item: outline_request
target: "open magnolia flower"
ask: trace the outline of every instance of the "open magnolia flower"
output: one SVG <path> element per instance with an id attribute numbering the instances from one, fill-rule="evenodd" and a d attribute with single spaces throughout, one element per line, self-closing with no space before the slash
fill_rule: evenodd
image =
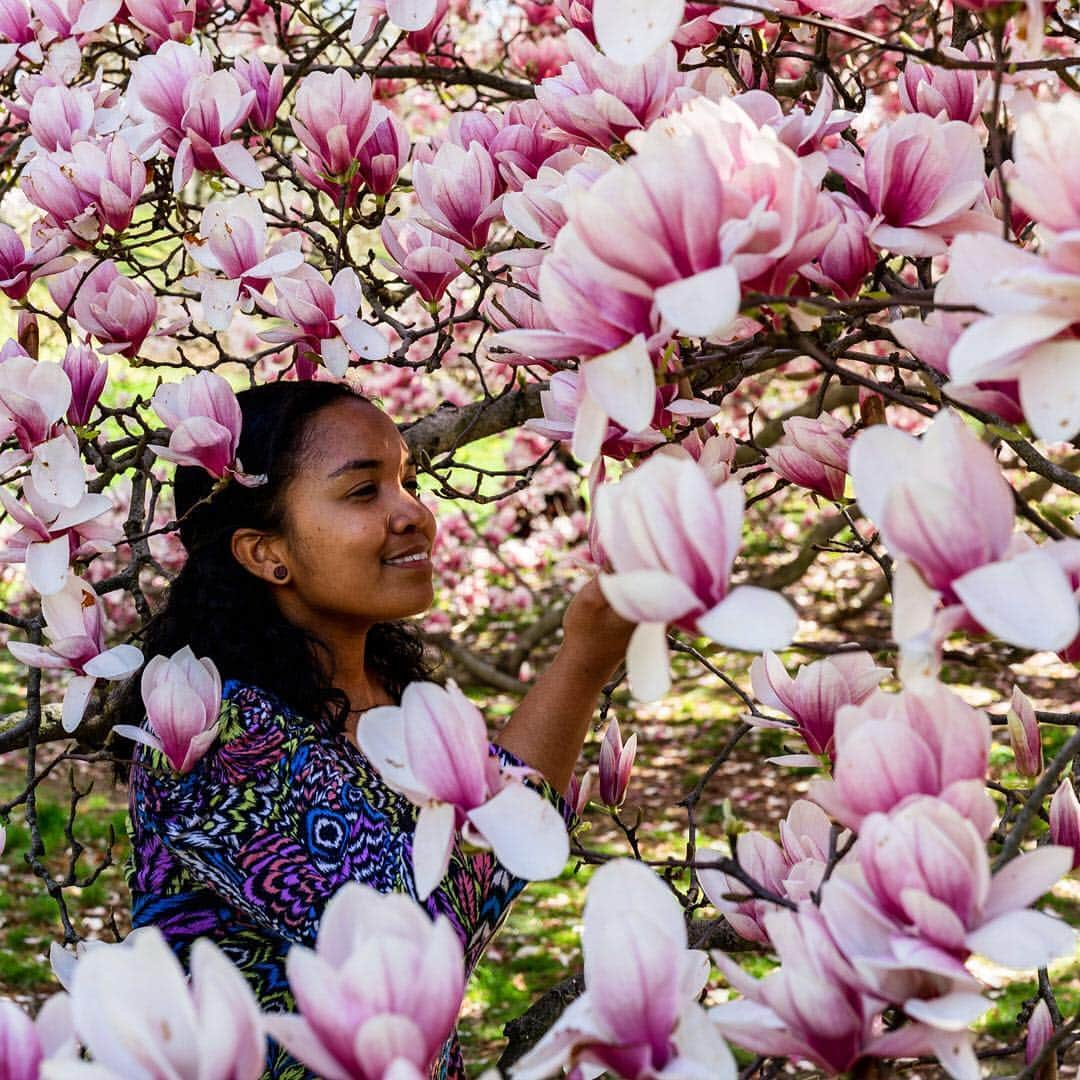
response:
<path id="1" fill-rule="evenodd" d="M 461 1006 L 465 985 L 463 948 L 450 920 L 441 915 L 433 921 L 413 899 L 400 894 L 382 894 L 357 882 L 347 882 L 326 905 L 314 951 L 298 944 L 289 950 L 286 972 L 300 1015 L 271 1015 L 265 1019 L 271 1035 L 325 1080 L 419 1080 L 430 1075 L 433 1060 L 452 1029 Z"/>
<path id="2" fill-rule="evenodd" d="M 162 753 L 179 773 L 188 773 L 211 746 L 218 733 L 218 718 L 221 702 L 221 679 L 216 666 L 210 658 L 196 658 L 190 647 L 185 645 L 170 657 L 155 656 L 147 664 L 141 677 L 141 694 L 146 709 L 149 731 L 130 725 L 115 725 L 113 731 L 148 746 Z"/>
<path id="3" fill-rule="evenodd" d="M 514 1080 L 539 1080 L 556 1075 L 565 1066 L 572 1067 L 572 1076 L 599 1076 L 604 1070 L 629 1080 L 733 1080 L 737 1073 L 733 1057 L 697 1000 L 709 974 L 707 954 L 689 948 L 683 910 L 675 896 L 646 865 L 618 858 L 596 871 L 588 887 L 582 936 L 586 988 L 535 1047 L 515 1063 L 510 1074 Z"/>
<path id="4" fill-rule="evenodd" d="M 7 647 L 16 658 L 28 666 L 46 669 L 68 669 L 75 673 L 68 683 L 62 710 L 62 725 L 65 731 L 72 732 L 78 727 L 97 679 L 120 680 L 135 671 L 142 662 L 142 652 L 134 646 L 122 643 L 107 649 L 104 644 L 104 618 L 102 602 L 90 584 L 74 574 L 69 574 L 64 588 L 42 599 L 42 611 L 46 619 L 45 634 L 51 644 L 47 646 L 10 640 Z"/>
<path id="5" fill-rule="evenodd" d="M 669 690 L 670 680 L 666 631 L 669 624 L 732 647 L 754 651 L 788 645 L 796 629 L 796 614 L 787 601 L 775 592 L 752 586 L 731 587 L 731 568 L 740 543 L 744 501 L 742 485 L 733 481 L 714 488 L 705 470 L 689 456 L 656 454 L 615 485 L 602 485 L 596 495 L 595 513 L 600 543 L 615 571 L 599 578 L 607 602 L 624 618 L 637 623 L 626 657 L 631 690 L 638 701 L 656 700 Z"/>
<path id="6" fill-rule="evenodd" d="M 530 880 L 550 879 L 561 871 L 570 853 L 565 824 L 553 805 L 523 783 L 518 771 L 501 765 L 490 749 L 484 717 L 452 681 L 446 689 L 424 681 L 407 685 L 400 706 L 373 707 L 363 715 L 357 731 L 357 743 L 386 783 L 420 807 L 413 848 L 413 867 L 418 897 L 426 899 L 446 874 L 457 829 L 470 842 L 489 849 L 512 874 Z"/>

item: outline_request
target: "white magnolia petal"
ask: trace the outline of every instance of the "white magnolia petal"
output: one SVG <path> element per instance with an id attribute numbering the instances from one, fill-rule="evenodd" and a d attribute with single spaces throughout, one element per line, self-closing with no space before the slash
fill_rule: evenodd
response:
<path id="1" fill-rule="evenodd" d="M 798 621 L 797 614 L 789 602 L 777 592 L 754 586 L 740 586 L 729 593 L 727 597 L 696 620 L 699 631 L 718 643 L 734 648 L 753 652 L 786 647 L 794 637 Z"/>
<path id="2" fill-rule="evenodd" d="M 592 12 L 593 27 L 597 41 L 604 53 L 617 63 L 625 65 L 642 64 L 654 53 L 668 44 L 679 27 L 683 17 L 684 0 L 596 0 Z"/>
<path id="3" fill-rule="evenodd" d="M 656 301 L 661 314 L 680 333 L 695 337 L 707 337 L 721 334 L 734 324 L 739 315 L 741 292 L 738 275 L 733 266 L 722 265 L 661 287 L 656 292 Z"/>
<path id="4" fill-rule="evenodd" d="M 953 589 L 970 614 L 990 633 L 1011 644 L 1031 649 L 1057 651 L 1068 645 L 1080 631 L 1080 613 L 1067 576 L 1061 566 L 1045 550 L 1027 550 L 1016 557 L 981 566 L 953 582 Z"/>
<path id="5" fill-rule="evenodd" d="M 453 843 L 455 812 L 453 805 L 442 803 L 435 803 L 420 808 L 413 839 L 413 871 L 419 900 L 426 900 L 446 875 Z"/>
<path id="6" fill-rule="evenodd" d="M 92 676 L 72 676 L 68 683 L 62 707 L 62 726 L 64 731 L 70 733 L 76 730 L 84 715 L 88 700 L 97 680 Z"/>
<path id="7" fill-rule="evenodd" d="M 669 653 L 666 636 L 666 625 L 662 623 L 640 623 L 632 633 L 626 656 L 626 665 L 631 694 L 636 701 L 647 702 L 658 700 L 669 692 L 671 685 L 669 665 Z"/>
<path id="8" fill-rule="evenodd" d="M 1019 376 L 1020 399 L 1025 418 L 1037 438 L 1052 442 L 1070 440 L 1080 429 L 1080 341 L 1070 339 L 1049 342 L 1035 349 L 1024 357 Z"/>
<path id="9" fill-rule="evenodd" d="M 1032 970 L 1047 966 L 1055 960 L 1071 957 L 1075 954 L 1077 943 L 1077 932 L 1062 920 L 1032 909 L 1025 909 L 1007 913 L 989 921 L 967 935 L 965 943 L 971 950 L 1005 967 L 1021 970 Z"/>
<path id="10" fill-rule="evenodd" d="M 644 336 L 639 334 L 621 347 L 583 362 L 581 372 L 588 392 L 612 419 L 629 431 L 638 432 L 650 426 L 655 406 L 655 373 Z"/>
<path id="11" fill-rule="evenodd" d="M 529 880 L 542 880 L 558 876 L 569 857 L 569 842 L 564 821 L 554 806 L 537 792 L 521 783 L 511 782 L 490 800 L 468 813 L 469 820 L 482 834 L 501 863 L 514 875 Z"/>
<path id="12" fill-rule="evenodd" d="M 58 592 L 63 589 L 67 578 L 71 546 L 67 535 L 63 535 L 48 542 L 29 543 L 25 555 L 26 573 L 31 585 L 44 597 Z"/>

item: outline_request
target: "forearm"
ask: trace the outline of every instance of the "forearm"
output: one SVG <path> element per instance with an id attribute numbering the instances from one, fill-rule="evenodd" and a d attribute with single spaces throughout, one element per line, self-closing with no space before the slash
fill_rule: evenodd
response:
<path id="1" fill-rule="evenodd" d="M 559 792 L 565 791 L 577 760 L 604 685 L 609 681 L 623 655 L 622 650 L 599 654 L 569 648 L 565 643 L 551 664 L 537 680 L 496 739 L 498 743 L 541 772 Z"/>

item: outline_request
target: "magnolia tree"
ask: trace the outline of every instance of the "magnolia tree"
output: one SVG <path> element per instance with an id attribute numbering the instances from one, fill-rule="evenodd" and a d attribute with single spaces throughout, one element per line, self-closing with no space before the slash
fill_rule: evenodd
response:
<path id="1" fill-rule="evenodd" d="M 154 928 L 112 945 L 79 941 L 63 897 L 79 876 L 51 874 L 36 818 L 36 783 L 62 759 L 109 756 L 107 685 L 140 669 L 137 629 L 179 561 L 166 463 L 202 466 L 222 484 L 260 484 L 235 457 L 242 419 L 234 388 L 279 379 L 348 380 L 384 401 L 447 507 L 436 558 L 443 603 L 426 624 L 467 678 L 518 691 L 562 611 L 533 604 L 592 566 L 612 607 L 636 625 L 622 676 L 637 703 L 670 693 L 672 649 L 724 684 L 744 717 L 685 801 L 686 850 L 661 864 L 628 831 L 633 859 L 594 851 L 511 769 L 488 757 L 484 718 L 455 685 L 413 684 L 398 707 L 375 709 L 361 733 L 369 759 L 421 812 L 414 868 L 421 896 L 441 879 L 457 832 L 528 879 L 557 875 L 570 853 L 595 865 L 583 919 L 584 972 L 531 1011 L 503 1065 L 515 1080 L 608 1072 L 631 1080 L 735 1077 L 734 1048 L 750 1052 L 744 1077 L 790 1062 L 836 1075 L 912 1057 L 961 1079 L 980 1076 L 979 1053 L 1024 1053 L 1024 1076 L 1046 1075 L 1080 1032 L 1080 1019 L 1061 1015 L 1047 967 L 1075 952 L 1074 930 L 1035 905 L 1080 862 L 1080 810 L 1069 769 L 1080 748 L 1080 714 L 1039 712 L 1018 686 L 1006 716 L 989 717 L 941 681 L 943 657 L 963 655 L 986 685 L 1013 684 L 1007 666 L 1035 652 L 1080 656 L 1080 545 L 1074 513 L 1080 493 L 1080 26 L 1073 3 L 1010 0 L 673 2 L 669 0 L 359 0 L 353 5 L 247 0 L 0 0 L 4 104 L 0 274 L 12 335 L 0 352 L 0 470 L 7 649 L 25 668 L 26 708 L 0 729 L 0 751 L 25 754 L 27 787 L 0 815 L 26 815 L 31 865 L 57 902 L 64 932 L 53 961 L 64 988 L 34 1016 L 0 1001 L 0 1077 L 258 1077 L 268 1033 L 322 1077 L 423 1078 L 457 1015 L 464 990 L 462 945 L 447 920 L 430 921 L 411 899 L 348 885 L 327 906 L 317 946 L 287 956 L 296 1015 L 262 1015 L 241 976 L 209 941 L 195 946 L 188 980 Z M 145 728 L 120 732 L 152 745 L 182 774 L 215 743 L 221 675 L 193 644 L 144 667 Z M 705 838 L 702 825 L 735 745 L 757 727 L 779 729 L 788 746 L 776 765 L 814 771 L 773 831 Z M 863 575 L 862 610 L 891 619 L 891 634 L 825 647 L 823 657 L 789 671 L 776 651 L 813 640 L 816 611 L 785 598 L 823 550 L 844 551 Z M 973 956 L 1040 977 L 1009 1047 L 976 1050 L 971 1027 L 990 1005 Z M 601 746 L 597 801 L 615 812 L 625 799 L 638 741 L 611 722 Z M 780 522 L 788 505 L 800 508 L 779 532 L 791 553 L 767 564 L 741 552 L 748 511 Z M 1007 725 L 1019 784 L 988 779 L 993 724 Z M 485 660 L 469 645 L 491 614 L 518 628 Z M 712 646 L 751 655 L 749 686 L 716 669 Z M 503 467 L 480 468 L 465 447 L 503 432 Z M 729 954 L 756 948 L 780 964 L 755 980 Z M 587 775 L 566 796 L 584 814 L 593 788 Z M 1039 725 L 1066 729 L 1044 761 Z"/>

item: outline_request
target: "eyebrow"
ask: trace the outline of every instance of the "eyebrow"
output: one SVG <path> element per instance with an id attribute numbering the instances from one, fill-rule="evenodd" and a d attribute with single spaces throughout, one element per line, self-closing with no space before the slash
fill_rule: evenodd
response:
<path id="1" fill-rule="evenodd" d="M 354 459 L 347 462 L 337 468 L 328 475 L 327 479 L 332 479 L 347 472 L 371 469 L 377 469 L 382 466 L 384 460 L 376 458 L 366 458 L 364 459 Z M 406 468 L 416 468 L 417 464 L 414 458 L 410 455 L 405 462 Z"/>

